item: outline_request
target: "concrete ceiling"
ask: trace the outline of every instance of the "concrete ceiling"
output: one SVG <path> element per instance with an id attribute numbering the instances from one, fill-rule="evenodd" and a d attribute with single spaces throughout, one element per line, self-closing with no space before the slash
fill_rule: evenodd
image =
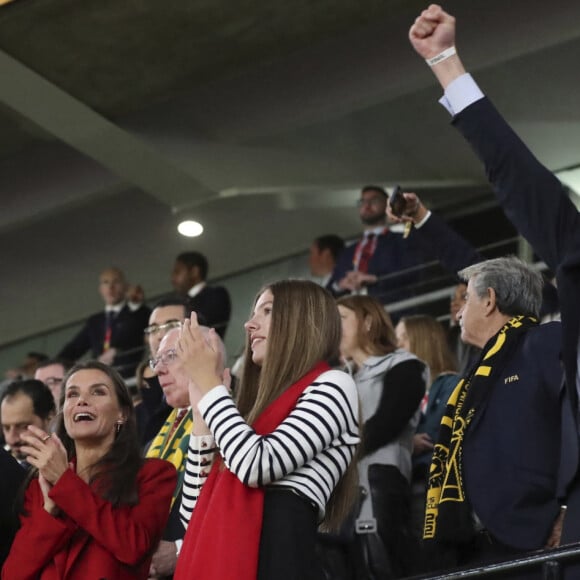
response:
<path id="1" fill-rule="evenodd" d="M 483 175 L 472 155 L 448 124 L 446 113 L 435 103 L 440 93 L 425 64 L 415 56 L 406 38 L 409 25 L 426 3 L 413 0 L 269 0 L 175 0 L 166 3 L 149 0 L 17 0 L 0 8 L 0 269 L 1 345 L 83 317 L 100 306 L 95 282 L 98 271 L 111 263 L 124 267 L 132 281 L 143 283 L 149 297 L 169 290 L 169 273 L 175 253 L 194 248 L 208 254 L 214 278 L 305 249 L 313 237 L 330 231 L 349 236 L 359 229 L 353 204 L 359 187 L 367 182 L 398 183 L 418 190 L 435 207 L 460 198 L 465 203 L 482 191 Z M 466 64 L 539 157 L 553 169 L 580 166 L 580 85 L 577 72 L 580 59 L 580 2 L 525 0 L 450 0 L 445 7 L 459 18 L 458 46 Z M 192 241 L 177 237 L 175 219 L 188 211 L 205 225 L 205 234 Z"/>

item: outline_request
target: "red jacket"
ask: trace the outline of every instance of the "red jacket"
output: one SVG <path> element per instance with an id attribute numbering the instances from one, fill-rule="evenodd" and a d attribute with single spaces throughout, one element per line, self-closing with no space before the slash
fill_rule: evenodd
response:
<path id="1" fill-rule="evenodd" d="M 2 580 L 131 580 L 147 578 L 152 554 L 159 541 L 169 513 L 171 498 L 176 482 L 176 472 L 172 465 L 163 460 L 148 459 L 138 473 L 139 504 L 132 506 L 113 507 L 111 503 L 97 495 L 72 469 L 64 473 L 48 494 L 62 511 L 61 517 L 54 517 L 42 508 L 44 501 L 38 480 L 32 480 L 25 494 L 25 515 L 21 516 L 21 526 L 2 570 Z"/>

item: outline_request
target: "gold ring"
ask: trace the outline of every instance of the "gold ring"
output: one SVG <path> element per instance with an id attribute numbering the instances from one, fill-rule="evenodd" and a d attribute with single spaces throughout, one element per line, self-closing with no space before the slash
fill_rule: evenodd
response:
<path id="1" fill-rule="evenodd" d="M 44 443 L 49 439 L 51 438 L 51 435 L 50 434 L 46 435 L 46 436 L 42 438 L 42 442 Z"/>

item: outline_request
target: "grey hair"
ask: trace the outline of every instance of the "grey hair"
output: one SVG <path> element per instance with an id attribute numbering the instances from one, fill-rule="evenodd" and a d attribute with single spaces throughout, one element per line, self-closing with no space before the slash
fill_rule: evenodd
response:
<path id="1" fill-rule="evenodd" d="M 218 348 L 220 355 L 220 359 L 218 362 L 218 368 L 217 370 L 222 373 L 227 364 L 227 353 L 225 345 L 223 341 L 220 336 L 216 334 L 218 344 Z M 207 340 L 210 330 L 210 328 L 206 326 L 200 325 L 200 329 L 205 339 Z M 163 338 L 165 340 L 166 337 L 175 333 L 176 334 L 181 332 L 181 328 L 176 328 L 168 331 Z"/>
<path id="2" fill-rule="evenodd" d="M 509 316 L 524 315 L 538 317 L 542 300 L 542 294 L 543 280 L 541 274 L 533 270 L 530 266 L 514 256 L 508 256 L 484 261 L 466 268 L 458 272 L 459 277 L 467 282 L 472 279 L 472 286 L 478 297 L 483 299 L 487 294 L 487 290 L 492 287 L 495 292 L 497 308 L 501 313 Z"/>

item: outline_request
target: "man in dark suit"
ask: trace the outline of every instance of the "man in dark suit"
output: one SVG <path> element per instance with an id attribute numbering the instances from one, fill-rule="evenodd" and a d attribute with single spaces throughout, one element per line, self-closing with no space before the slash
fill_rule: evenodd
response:
<path id="1" fill-rule="evenodd" d="M 0 473 L 2 474 L 0 478 L 0 569 L 6 558 L 13 540 L 18 524 L 16 500 L 19 489 L 23 482 L 27 473 L 9 453 L 0 447 Z"/>
<path id="2" fill-rule="evenodd" d="M 560 380 L 565 379 L 565 394 L 562 398 L 562 417 L 560 429 L 562 443 L 558 451 L 560 466 L 555 478 L 557 499 L 568 504 L 562 508 L 547 545 L 558 545 L 563 521 L 564 527 L 561 541 L 578 541 L 580 537 L 578 475 L 578 429 L 577 424 L 580 346 L 580 309 L 577 302 L 580 291 L 580 215 L 566 194 L 565 189 L 553 174 L 540 164 L 499 114 L 466 72 L 455 50 L 455 19 L 436 5 L 432 5 L 415 20 L 410 32 L 410 39 L 415 49 L 429 64 L 445 91 L 441 102 L 454 117 L 453 123 L 465 137 L 483 163 L 488 177 L 507 215 L 540 256 L 556 274 L 561 311 L 563 340 L 561 348 L 561 357 L 564 364 L 564 373 L 555 371 L 555 377 Z M 545 352 L 538 355 L 545 358 Z"/>
<path id="3" fill-rule="evenodd" d="M 367 293 L 375 297 L 384 304 L 389 304 L 410 296 L 413 291 L 412 287 L 420 278 L 418 271 L 405 272 L 406 270 L 416 268 L 421 262 L 421 254 L 412 240 L 404 240 L 402 235 L 394 232 L 388 228 L 385 214 L 388 197 L 386 192 L 381 186 L 370 185 L 363 187 L 358 204 L 360 218 L 365 228 L 363 236 L 358 242 L 347 247 L 339 256 L 328 286 L 337 297 L 349 293 Z"/>
<path id="4" fill-rule="evenodd" d="M 176 293 L 181 296 L 188 298 L 191 310 L 196 312 L 201 323 L 209 327 L 213 327 L 220 336 L 224 338 L 231 312 L 231 303 L 228 291 L 223 286 L 209 286 L 206 282 L 209 267 L 207 259 L 204 255 L 198 252 L 185 252 L 177 256 L 171 276 L 171 281 Z"/>
<path id="5" fill-rule="evenodd" d="M 4 439 L 11 454 L 21 465 L 27 468 L 26 455 L 20 450 L 25 444 L 21 436 L 27 429 L 31 425 L 47 430 L 56 413 L 56 405 L 50 388 L 41 381 L 34 379 L 26 379 L 10 383 L 0 397 L 0 418 Z"/>
<path id="6" fill-rule="evenodd" d="M 412 228 L 409 239 L 415 241 L 425 255 L 438 259 L 441 264 L 446 270 L 455 275 L 460 270 L 485 259 L 469 242 L 454 230 L 439 216 L 429 210 L 415 193 L 403 193 L 405 204 L 399 217 L 394 215 L 389 205 L 386 213 L 393 222 L 412 224 Z M 460 340 L 460 329 L 457 322 L 457 314 L 464 301 L 463 297 L 466 290 L 466 284 L 460 280 L 451 299 L 450 310 L 450 322 L 449 337 L 450 345 L 458 360 L 460 373 L 466 370 L 474 361 L 479 352 L 477 348 Z M 540 313 L 540 317 L 551 315 L 559 310 L 557 292 L 553 284 L 546 279 L 544 283 L 542 305 Z"/>
<path id="7" fill-rule="evenodd" d="M 309 252 L 309 267 L 311 275 L 320 279 L 320 285 L 326 288 L 329 288 L 329 283 L 337 261 L 345 246 L 344 240 L 338 236 L 333 234 L 321 235 L 312 241 Z"/>
<path id="8" fill-rule="evenodd" d="M 478 263 L 459 272 L 468 283 L 465 303 L 458 315 L 463 340 L 482 349 L 479 361 L 463 377 L 450 399 L 434 452 L 428 488 L 424 537 L 428 544 L 435 545 L 440 553 L 450 552 L 446 565 L 480 563 L 512 556 L 548 545 L 560 512 L 557 491 L 561 443 L 560 428 L 562 417 L 560 366 L 561 323 L 538 324 L 538 315 L 542 297 L 542 276 L 515 258 L 498 258 Z"/>
<path id="9" fill-rule="evenodd" d="M 143 336 L 143 332 L 148 323 L 150 311 L 143 303 L 142 291 L 129 294 L 129 288 L 123 272 L 112 266 L 101 273 L 99 279 L 99 291 L 105 304 L 105 310 L 91 316 L 73 339 L 64 346 L 57 356 L 64 359 L 74 361 L 83 356 L 87 351 L 91 351 L 91 356 L 117 369 L 123 377 L 134 376 L 136 367 L 143 357 L 145 348 Z"/>
<path id="10" fill-rule="evenodd" d="M 34 378 L 41 381 L 48 386 L 52 393 L 58 411 L 60 404 L 62 382 L 66 374 L 72 365 L 70 362 L 63 359 L 49 359 L 38 366 L 34 374 Z"/>

